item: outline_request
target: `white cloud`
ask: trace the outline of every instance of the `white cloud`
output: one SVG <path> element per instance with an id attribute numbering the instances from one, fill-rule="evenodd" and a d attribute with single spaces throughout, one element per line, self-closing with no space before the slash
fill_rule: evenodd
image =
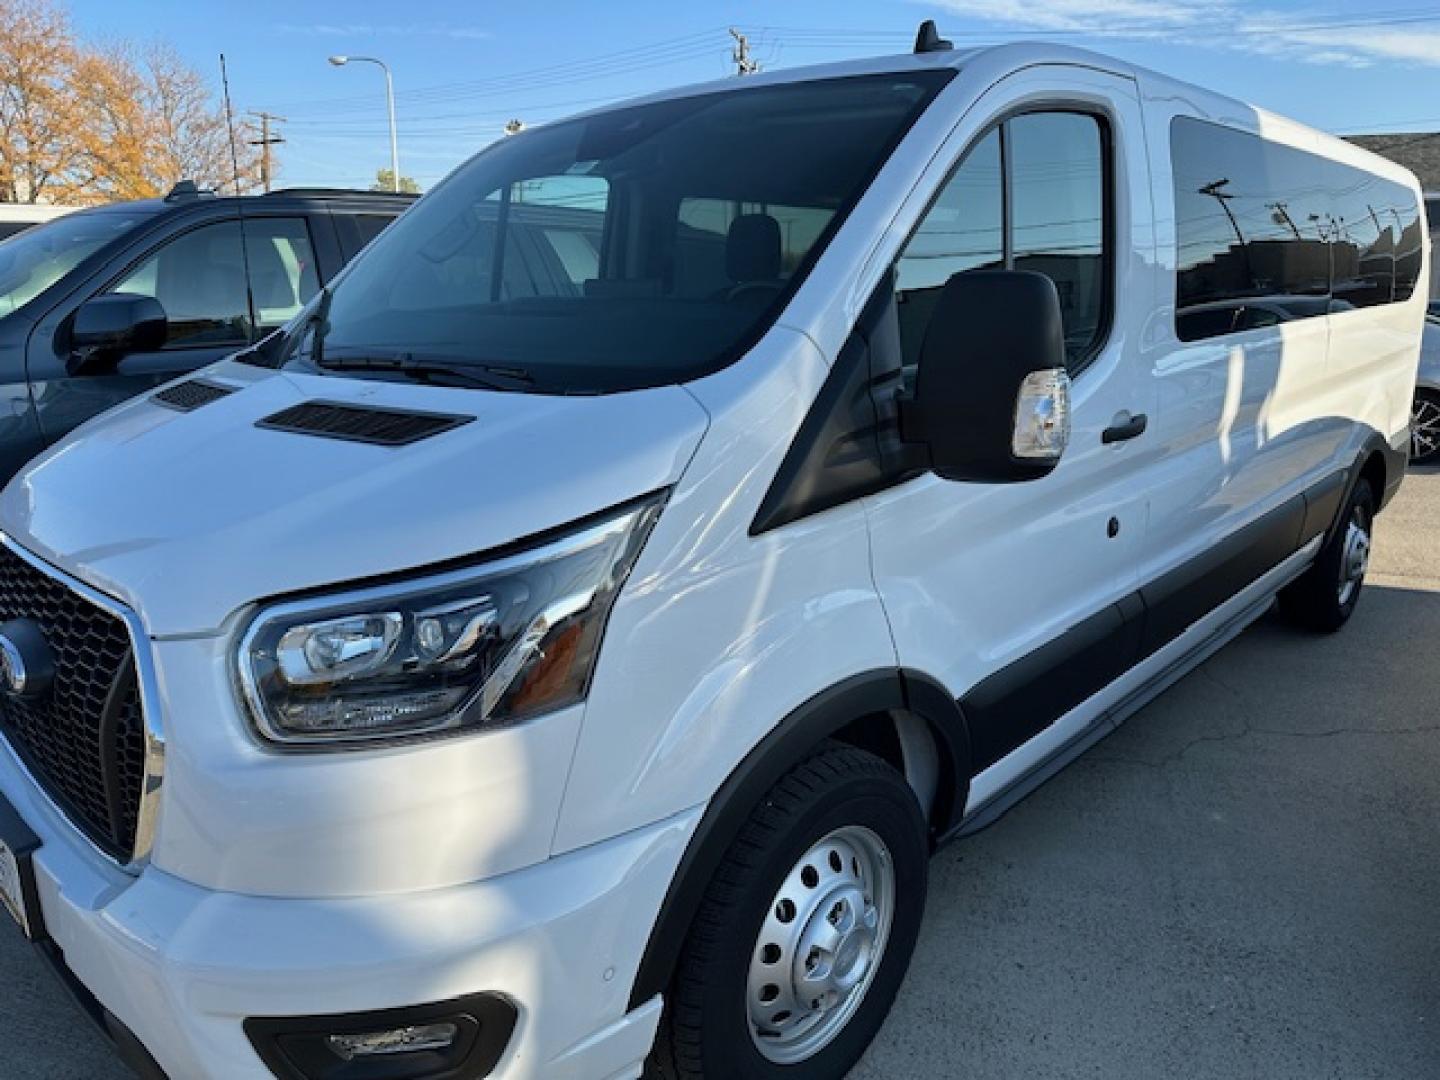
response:
<path id="1" fill-rule="evenodd" d="M 1097 37 L 1161 40 L 1202 47 L 1239 51 L 1313 64 L 1364 67 L 1384 59 L 1440 67 L 1440 32 L 1427 23 L 1392 27 L 1345 26 L 1333 28 L 1303 28 L 1315 17 L 1304 9 L 1292 11 L 1258 8 L 1239 0 L 987 0 L 929 0 L 936 5 L 962 15 L 1008 26 Z M 1365 15 L 1356 15 L 1354 22 L 1363 22 Z"/>

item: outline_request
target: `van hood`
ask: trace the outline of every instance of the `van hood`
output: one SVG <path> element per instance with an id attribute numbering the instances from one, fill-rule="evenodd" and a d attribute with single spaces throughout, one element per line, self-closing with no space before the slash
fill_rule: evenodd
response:
<path id="1" fill-rule="evenodd" d="M 237 391 L 186 413 L 167 407 L 146 394 L 83 426 L 24 468 L 0 494 L 0 529 L 15 542 L 136 610 L 153 636 L 217 632 L 236 610 L 257 600 L 466 558 L 567 523 L 674 483 L 695 451 L 709 418 L 689 392 L 674 386 L 606 396 L 559 397 L 267 371 L 230 361 L 204 372 L 205 378 Z M 384 446 L 259 427 L 256 423 L 296 404 L 314 401 L 453 414 L 473 420 L 405 446 Z"/>

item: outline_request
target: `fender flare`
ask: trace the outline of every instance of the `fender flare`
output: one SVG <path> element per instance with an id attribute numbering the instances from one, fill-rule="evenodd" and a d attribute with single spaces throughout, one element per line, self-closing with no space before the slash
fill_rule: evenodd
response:
<path id="1" fill-rule="evenodd" d="M 632 1010 L 667 989 L 679 959 L 686 935 L 718 866 L 752 811 L 770 789 L 823 740 L 861 717 L 894 711 L 911 713 L 925 720 L 954 765 L 952 783 L 937 792 L 937 804 L 945 814 L 937 832 L 944 833 L 964 811 L 970 776 L 969 733 L 957 702 L 937 681 L 919 673 L 893 667 L 857 674 L 818 693 L 792 711 L 746 755 L 712 796 L 672 879 L 654 925 L 631 992 L 629 1006 Z"/>

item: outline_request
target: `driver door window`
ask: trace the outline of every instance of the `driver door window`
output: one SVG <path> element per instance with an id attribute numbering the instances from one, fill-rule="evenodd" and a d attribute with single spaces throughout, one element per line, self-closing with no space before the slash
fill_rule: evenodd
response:
<path id="1" fill-rule="evenodd" d="M 108 291 L 154 296 L 165 310 L 168 322 L 167 349 L 245 345 L 252 339 L 246 281 L 246 252 L 242 247 L 241 227 L 235 220 L 200 227 L 174 238 L 143 261 Z M 294 315 L 319 290 L 315 262 L 303 220 L 263 218 L 245 221 L 245 240 L 248 250 L 253 297 L 258 323 L 263 330 L 278 326 Z"/>
<path id="2" fill-rule="evenodd" d="M 1043 273 L 1055 283 L 1060 301 L 1071 374 L 1081 369 L 1103 341 L 1110 285 L 1104 252 L 1107 214 L 1103 130 L 1099 118 L 1076 112 L 1023 113 L 999 124 L 969 149 L 907 244 L 897 264 L 897 296 L 905 363 L 914 364 L 929 315 L 941 289 L 952 274 L 978 269 L 1028 270 Z"/>

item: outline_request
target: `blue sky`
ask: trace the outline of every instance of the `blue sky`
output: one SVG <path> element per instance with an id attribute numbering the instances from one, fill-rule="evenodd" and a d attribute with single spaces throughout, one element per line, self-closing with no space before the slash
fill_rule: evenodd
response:
<path id="1" fill-rule="evenodd" d="M 218 84 L 218 53 L 226 52 L 237 112 L 265 107 L 284 116 L 280 180 L 284 184 L 367 185 L 389 156 L 381 72 L 369 64 L 334 69 L 325 62 L 330 53 L 375 54 L 391 65 L 396 85 L 402 171 L 428 187 L 475 150 L 495 139 L 509 117 L 537 122 L 654 89 L 718 77 L 732 71 L 726 26 L 748 31 L 761 64 L 774 68 L 907 50 L 920 19 L 933 16 L 958 45 L 1043 36 L 1095 48 L 1228 93 L 1333 132 L 1440 129 L 1440 8 L 1398 0 L 1301 3 L 1294 0 L 1029 0 L 819 0 L 696 2 L 645 0 L 507 3 L 376 2 L 145 0 L 143 6 L 106 0 L 70 0 L 73 21 L 86 39 L 156 37 L 167 41 Z"/>

